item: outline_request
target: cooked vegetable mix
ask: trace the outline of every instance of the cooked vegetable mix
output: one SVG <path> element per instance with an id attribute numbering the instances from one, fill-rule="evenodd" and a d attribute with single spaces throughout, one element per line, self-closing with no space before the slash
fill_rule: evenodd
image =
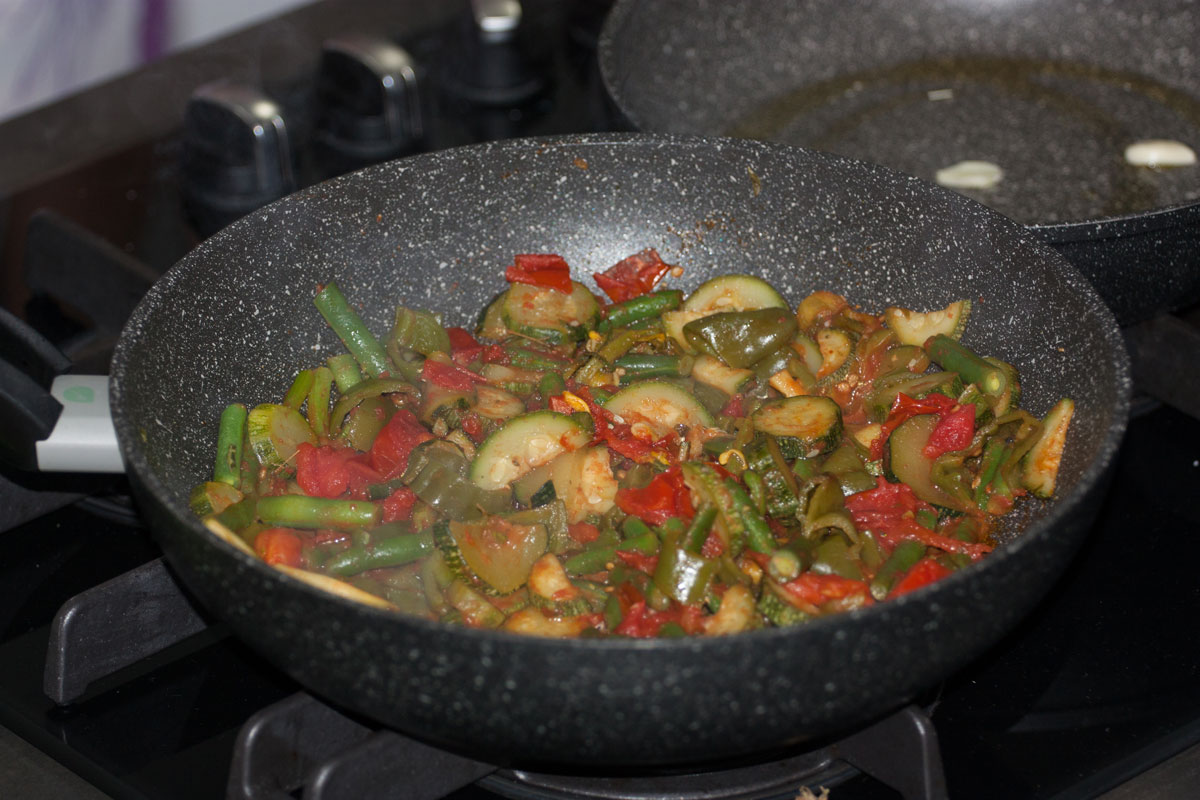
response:
<path id="1" fill-rule="evenodd" d="M 691 292 L 657 288 L 665 276 L 681 272 L 647 249 L 593 276 L 611 303 L 571 278 L 567 262 L 554 254 L 517 255 L 505 274 L 510 286 L 484 311 L 475 332 L 448 326 L 430 312 L 398 307 L 391 331 L 377 339 L 333 282 L 318 289 L 314 303 L 349 351 L 300 372 L 279 402 L 229 406 L 221 417 L 212 479 L 194 489 L 190 505 L 215 530 L 227 530 L 267 563 L 341 594 L 432 619 L 544 636 L 660 636 L 725 634 L 766 626 L 787 626 L 890 599 L 940 579 L 990 553 L 993 525 L 1021 496 L 1051 497 L 1074 405 L 1065 397 L 1041 420 L 1021 410 L 1018 370 L 961 342 L 972 306 L 966 298 L 929 312 L 893 307 L 873 315 L 833 292 L 814 291 L 793 310 L 779 292 L 756 276 L 724 274 Z"/>

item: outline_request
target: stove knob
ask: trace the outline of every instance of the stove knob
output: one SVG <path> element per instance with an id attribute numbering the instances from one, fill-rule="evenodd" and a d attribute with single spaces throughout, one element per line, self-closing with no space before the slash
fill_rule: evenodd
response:
<path id="1" fill-rule="evenodd" d="M 322 143 L 338 153 L 366 163 L 394 156 L 415 145 L 424 134 L 418 84 L 418 74 L 413 60 L 404 49 L 387 40 L 361 35 L 346 35 L 327 40 L 323 48 L 318 81 L 318 95 L 321 106 L 317 136 Z"/>
<path id="2" fill-rule="evenodd" d="M 189 199 L 206 207 L 234 214 L 246 213 L 297 189 L 292 149 L 282 107 L 260 91 L 244 85 L 221 81 L 200 86 L 192 95 L 185 110 L 183 152 L 184 189 Z"/>
<path id="3" fill-rule="evenodd" d="M 471 17 L 460 32 L 458 40 L 450 42 L 443 50 L 442 76 L 446 90 L 453 95 L 482 106 L 516 106 L 533 99 L 544 91 L 548 83 L 547 72 L 537 53 L 535 43 L 522 36 L 522 8 L 518 0 L 471 0 Z"/>

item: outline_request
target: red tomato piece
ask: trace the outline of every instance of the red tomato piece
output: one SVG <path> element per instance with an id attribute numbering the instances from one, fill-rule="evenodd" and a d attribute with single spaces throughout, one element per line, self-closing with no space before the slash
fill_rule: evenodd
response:
<path id="1" fill-rule="evenodd" d="M 917 399 L 900 392 L 893 404 L 888 417 L 881 426 L 881 434 L 871 443 L 870 456 L 873 461 L 882 457 L 884 446 L 892 431 L 909 418 L 924 414 L 933 414 L 944 415 L 957 405 L 956 401 L 944 395 L 933 393 L 923 398 Z"/>
<path id="2" fill-rule="evenodd" d="M 281 564 L 293 567 L 300 567 L 303 561 L 302 552 L 302 542 L 299 535 L 289 529 L 283 528 L 270 528 L 262 530 L 254 539 L 254 549 L 257 555 L 265 562 L 269 564 Z"/>
<path id="3" fill-rule="evenodd" d="M 371 484 L 381 481 L 380 475 L 365 462 L 362 455 L 353 450 L 325 445 L 319 447 L 306 443 L 301 443 L 296 452 L 296 480 L 305 494 L 312 497 L 336 498 L 348 494 L 355 495 Z"/>
<path id="4" fill-rule="evenodd" d="M 389 522 L 405 520 L 411 518 L 413 507 L 417 499 L 414 492 L 407 487 L 401 487 L 393 492 L 382 501 L 382 522 Z"/>
<path id="5" fill-rule="evenodd" d="M 548 288 L 568 294 L 572 291 L 569 266 L 562 257 L 554 254 L 519 254 L 514 257 L 514 264 L 506 269 L 505 278 L 511 283 L 521 283 Z"/>
<path id="6" fill-rule="evenodd" d="M 623 563 L 630 567 L 652 575 L 657 567 L 658 560 L 658 556 L 650 556 L 635 550 L 616 550 L 616 555 Z"/>
<path id="7" fill-rule="evenodd" d="M 881 477 L 876 477 L 876 488 L 852 494 L 845 498 L 845 505 L 852 515 L 869 512 L 882 512 L 897 516 L 920 510 L 933 510 L 932 506 L 916 496 L 909 485 L 901 483 L 892 483 Z"/>
<path id="8" fill-rule="evenodd" d="M 568 525 L 568 533 L 572 539 L 579 543 L 584 544 L 594 541 L 600 537 L 600 529 L 595 525 L 585 522 L 576 522 Z"/>
<path id="9" fill-rule="evenodd" d="M 482 355 L 485 346 L 477 341 L 466 329 L 459 327 L 451 327 L 446 329 L 451 343 L 451 358 L 457 364 L 464 366 L 472 363 Z"/>
<path id="10" fill-rule="evenodd" d="M 951 574 L 952 570 L 946 567 L 931 557 L 926 556 L 914 564 L 909 570 L 893 587 L 889 593 L 888 597 L 894 597 L 902 595 L 942 579 Z"/>
<path id="11" fill-rule="evenodd" d="M 409 455 L 417 445 L 434 437 L 422 424 L 409 409 L 398 409 L 376 437 L 369 455 L 370 465 L 381 474 L 381 480 L 387 480 L 403 473 L 407 466 Z"/>
<path id="12" fill-rule="evenodd" d="M 627 514 L 634 516 L 651 525 L 659 525 L 671 518 L 691 519 L 694 515 L 690 499 L 690 493 L 683 481 L 681 470 L 677 467 L 672 468 L 655 476 L 646 486 L 639 489 L 627 488 L 618 490 L 615 499 L 616 505 Z"/>
<path id="13" fill-rule="evenodd" d="M 428 357 L 423 364 L 421 375 L 422 379 L 441 387 L 457 391 L 469 391 L 478 383 L 486 382 L 486 379 L 476 373 L 455 364 L 448 364 Z"/>
<path id="14" fill-rule="evenodd" d="M 923 450 L 924 457 L 932 459 L 949 452 L 962 450 L 970 446 L 975 432 L 975 406 L 965 405 L 943 416 L 933 430 Z"/>
<path id="15" fill-rule="evenodd" d="M 672 267 L 663 261 L 655 250 L 651 248 L 630 256 L 615 264 L 602 272 L 594 273 L 593 277 L 597 284 L 615 304 L 649 293 Z"/>
<path id="16" fill-rule="evenodd" d="M 814 574 L 806 572 L 783 585 L 786 590 L 801 600 L 814 606 L 819 606 L 829 601 L 854 596 L 863 596 L 870 599 L 869 588 L 866 582 L 842 577 L 837 575 Z"/>

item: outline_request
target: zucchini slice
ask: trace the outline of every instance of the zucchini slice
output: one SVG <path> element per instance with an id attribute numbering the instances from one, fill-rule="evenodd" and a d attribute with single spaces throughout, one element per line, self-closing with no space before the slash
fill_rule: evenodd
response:
<path id="1" fill-rule="evenodd" d="M 497 295 L 484 311 L 476 328 L 476 335 L 481 338 L 495 340 L 500 340 L 510 334 L 504 323 L 503 316 L 503 309 L 507 294 L 507 290 Z"/>
<path id="2" fill-rule="evenodd" d="M 602 515 L 614 507 L 618 484 L 611 470 L 609 451 L 605 446 L 583 448 L 560 456 L 549 466 L 555 496 L 564 502 L 570 523 L 580 522 L 592 514 Z"/>
<path id="3" fill-rule="evenodd" d="M 806 331 L 812 328 L 820 318 L 830 319 L 843 310 L 848 308 L 848 301 L 842 296 L 835 293 L 823 290 L 813 292 L 802 300 L 797 308 L 797 321 L 801 331 Z"/>
<path id="4" fill-rule="evenodd" d="M 798 333 L 794 338 L 791 344 L 792 349 L 799 355 L 807 368 L 814 376 L 820 371 L 823 361 L 822 351 L 815 340 L 806 334 Z"/>
<path id="5" fill-rule="evenodd" d="M 832 384 L 845 379 L 855 360 L 855 346 L 857 337 L 839 328 L 823 328 L 816 333 L 816 340 L 821 358 L 821 365 L 816 374 L 817 379 Z"/>
<path id="6" fill-rule="evenodd" d="M 775 288 L 761 278 L 743 274 L 731 274 L 715 277 L 705 282 L 689 295 L 682 305 L 683 310 L 689 312 L 699 312 L 704 315 L 720 312 L 750 310 L 774 307 L 788 308 L 788 304 Z"/>
<path id="7" fill-rule="evenodd" d="M 299 411 L 281 404 L 261 404 L 250 411 L 247 417 L 247 433 L 250 446 L 261 464 L 269 468 L 275 468 L 292 461 L 298 448 L 301 443 L 317 444 L 316 436 L 305 418 Z"/>
<path id="8" fill-rule="evenodd" d="M 1069 398 L 1062 398 L 1047 414 L 1043 421 L 1044 428 L 1041 436 L 1023 460 L 1022 484 L 1031 492 L 1041 498 L 1048 498 L 1053 495 L 1069 426 L 1074 410 L 1074 402 Z"/>
<path id="9" fill-rule="evenodd" d="M 488 594 L 505 595 L 523 586 L 529 578 L 532 565 L 547 552 L 548 538 L 545 526 L 540 524 L 518 524 L 499 516 L 487 516 L 480 520 L 468 523 L 452 522 L 434 525 L 434 540 L 446 564 L 457 577 L 473 584 L 480 582 L 476 587 Z"/>
<path id="10" fill-rule="evenodd" d="M 240 490 L 226 483 L 215 481 L 208 481 L 194 487 L 189 496 L 189 508 L 199 517 L 206 517 L 210 515 L 219 513 L 243 499 L 243 495 Z"/>
<path id="11" fill-rule="evenodd" d="M 833 449 L 839 443 L 843 429 L 841 410 L 835 400 L 822 396 L 809 394 L 766 401 L 751 417 L 756 430 L 778 437 L 798 440 L 806 453 L 811 455 Z"/>
<path id="12" fill-rule="evenodd" d="M 470 587 L 464 580 L 456 579 L 447 586 L 443 593 L 445 599 L 461 616 L 463 622 L 468 626 L 492 628 L 499 627 L 505 620 L 504 613 L 479 592 Z"/>
<path id="13" fill-rule="evenodd" d="M 896 307 L 888 307 L 884 312 L 885 324 L 894 331 L 901 344 L 923 346 L 926 340 L 935 335 L 945 335 L 956 340 L 960 339 L 971 311 L 971 302 L 968 298 L 950 303 L 945 309 L 923 312 Z"/>
<path id="14" fill-rule="evenodd" d="M 734 368 L 727 365 L 719 359 L 711 355 L 703 354 L 696 357 L 691 370 L 691 377 L 699 383 L 718 389 L 728 395 L 733 395 L 743 390 L 756 375 L 752 370 L 744 368 Z"/>
<path id="15" fill-rule="evenodd" d="M 885 461 L 886 477 L 890 480 L 907 484 L 918 498 L 934 505 L 964 512 L 970 510 L 969 505 L 945 492 L 933 482 L 932 475 L 933 460 L 925 456 L 923 451 L 940 418 L 936 415 L 927 414 L 911 417 L 896 428 L 889 437 L 885 450 Z"/>
<path id="16" fill-rule="evenodd" d="M 476 398 L 472 409 L 481 416 L 493 420 L 506 420 L 518 416 L 525 411 L 525 405 L 521 398 L 505 389 L 489 384 L 480 384 L 475 387 L 476 391 Z"/>
<path id="17" fill-rule="evenodd" d="M 488 437 L 478 449 L 470 467 L 470 480 L 480 488 L 492 490 L 508 487 L 511 483 L 537 467 L 546 464 L 563 453 L 574 451 L 587 444 L 591 437 L 591 431 L 576 417 L 547 410 L 539 410 L 514 417 Z"/>
<path id="18" fill-rule="evenodd" d="M 528 586 L 533 604 L 557 616 L 574 616 L 591 612 L 591 602 L 578 587 L 572 583 L 558 558 L 552 553 L 547 553 L 535 561 L 529 571 Z"/>
<path id="19" fill-rule="evenodd" d="M 606 409 L 621 417 L 630 424 L 642 423 L 649 426 L 655 439 L 665 436 L 680 425 L 690 428 L 697 426 L 711 427 L 715 422 L 707 410 L 691 393 L 677 385 L 663 381 L 649 380 L 631 385 L 617 392 L 604 405 Z"/>
<path id="20" fill-rule="evenodd" d="M 566 294 L 552 289 L 524 284 L 513 284 L 507 291 L 500 311 L 504 325 L 513 332 L 558 345 L 578 341 L 586 337 L 587 331 L 594 328 L 600 317 L 600 307 L 595 297 L 583 284 L 572 281 L 572 293 Z"/>

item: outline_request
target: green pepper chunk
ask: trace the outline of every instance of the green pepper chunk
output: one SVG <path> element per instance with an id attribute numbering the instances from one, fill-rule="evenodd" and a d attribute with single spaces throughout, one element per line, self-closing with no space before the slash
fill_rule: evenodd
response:
<path id="1" fill-rule="evenodd" d="M 731 367 L 740 368 L 747 367 L 789 343 L 797 330 L 796 318 L 788 309 L 766 308 L 713 314 L 692 321 L 683 326 L 683 334 L 688 343 L 699 351 L 719 358 Z"/>

